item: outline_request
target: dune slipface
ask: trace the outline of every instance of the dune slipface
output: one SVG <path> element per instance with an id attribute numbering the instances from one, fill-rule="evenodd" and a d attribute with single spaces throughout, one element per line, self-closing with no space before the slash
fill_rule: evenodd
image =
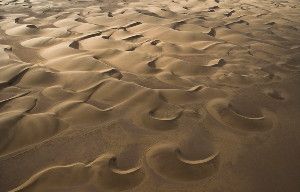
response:
<path id="1" fill-rule="evenodd" d="M 49 192 L 57 191 L 104 192 L 128 191 L 133 192 L 276 192 L 300 192 L 300 139 L 300 88 L 300 5 L 299 0 L 147 0 L 51 0 L 0 0 L 0 191 Z"/>

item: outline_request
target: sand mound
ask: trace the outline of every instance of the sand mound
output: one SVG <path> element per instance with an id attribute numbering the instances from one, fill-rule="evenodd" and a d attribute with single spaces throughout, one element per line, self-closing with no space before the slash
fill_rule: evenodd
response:
<path id="1" fill-rule="evenodd" d="M 1 0 L 0 5 L 0 191 L 96 191 L 183 192 L 216 191 L 237 192 L 299 191 L 299 117 L 299 98 L 300 44 L 299 1 L 295 0 L 199 0 L 145 0 L 141 1 L 133 0 L 120 1 L 76 0 L 47 1 L 43 0 Z"/>

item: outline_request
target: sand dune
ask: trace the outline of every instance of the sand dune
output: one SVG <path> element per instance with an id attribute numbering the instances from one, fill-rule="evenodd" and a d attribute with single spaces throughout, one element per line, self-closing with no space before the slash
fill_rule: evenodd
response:
<path id="1" fill-rule="evenodd" d="M 159 0 L 115 0 L 111 1 L 85 0 L 51 0 L 0 0 L 0 191 L 52 192 L 57 191 L 94 191 L 197 192 L 202 191 L 221 192 L 270 192 L 277 191 L 300 192 L 299 135 L 300 93 L 299 88 L 300 54 L 300 5 L 298 0 Z"/>

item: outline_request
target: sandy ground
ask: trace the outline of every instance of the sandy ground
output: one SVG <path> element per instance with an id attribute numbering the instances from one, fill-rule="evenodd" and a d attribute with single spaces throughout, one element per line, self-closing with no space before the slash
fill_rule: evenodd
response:
<path id="1" fill-rule="evenodd" d="M 108 192 L 112 191 L 163 192 L 300 192 L 300 35 L 300 4 L 298 0 L 195 0 L 93 1 L 0 0 L 0 191 L 53 192 Z"/>

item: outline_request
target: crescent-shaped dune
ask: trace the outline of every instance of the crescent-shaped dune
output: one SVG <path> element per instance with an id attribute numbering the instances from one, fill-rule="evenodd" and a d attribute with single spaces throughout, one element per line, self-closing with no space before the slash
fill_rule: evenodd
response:
<path id="1" fill-rule="evenodd" d="M 204 159 L 192 160 L 186 159 L 182 154 L 180 150 L 175 146 L 164 144 L 166 145 L 160 145 L 152 148 L 148 151 L 146 156 L 147 162 L 152 169 L 158 174 L 163 177 L 175 180 L 182 181 L 186 181 L 202 179 L 206 177 L 210 176 L 217 170 L 218 164 L 219 154 L 217 153 L 210 156 Z"/>

